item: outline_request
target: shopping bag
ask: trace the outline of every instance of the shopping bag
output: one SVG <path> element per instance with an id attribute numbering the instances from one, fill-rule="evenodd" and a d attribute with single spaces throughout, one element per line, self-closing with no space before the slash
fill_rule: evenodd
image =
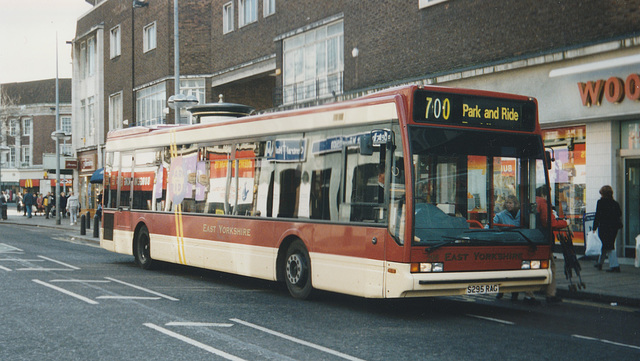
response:
<path id="1" fill-rule="evenodd" d="M 586 243 L 585 256 L 596 256 L 600 255 L 602 246 L 602 243 L 597 233 L 598 232 L 588 232 Z"/>

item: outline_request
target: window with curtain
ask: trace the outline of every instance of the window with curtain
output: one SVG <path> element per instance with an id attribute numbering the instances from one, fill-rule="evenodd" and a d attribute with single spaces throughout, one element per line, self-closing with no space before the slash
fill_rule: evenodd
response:
<path id="1" fill-rule="evenodd" d="M 143 32 L 143 52 L 147 52 L 156 48 L 157 44 L 156 43 L 156 23 L 154 22 L 144 27 Z"/>
<path id="2" fill-rule="evenodd" d="M 166 106 L 166 83 L 162 83 L 139 90 L 136 93 L 136 119 L 137 125 L 148 126 L 158 124 L 164 124 L 166 121 L 166 116 L 163 111 Z"/>
<path id="3" fill-rule="evenodd" d="M 258 7 L 257 0 L 238 0 L 239 15 L 239 27 L 241 27 L 257 21 L 257 12 Z"/>
<path id="4" fill-rule="evenodd" d="M 289 104 L 317 98 L 323 98 L 342 93 L 343 89 L 342 78 L 344 67 L 343 36 L 343 22 L 339 21 L 310 30 L 298 35 L 285 39 L 283 43 L 284 61 L 283 73 L 284 77 L 283 102 Z"/>
<path id="5" fill-rule="evenodd" d="M 121 55 L 121 36 L 120 25 L 117 26 L 111 29 L 110 34 L 110 58 L 114 58 L 120 55 Z"/>
<path id="6" fill-rule="evenodd" d="M 223 33 L 233 32 L 234 28 L 234 17 L 233 2 L 229 2 L 223 5 Z"/>

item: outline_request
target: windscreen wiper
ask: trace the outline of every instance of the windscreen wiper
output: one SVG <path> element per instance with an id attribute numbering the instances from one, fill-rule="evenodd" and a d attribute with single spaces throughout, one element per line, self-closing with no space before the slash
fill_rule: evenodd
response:
<path id="1" fill-rule="evenodd" d="M 532 251 L 536 251 L 537 250 L 537 246 L 534 241 L 533 241 L 522 232 L 521 229 L 513 227 L 503 227 L 496 230 L 495 229 L 471 231 L 466 232 L 466 233 L 491 232 L 491 231 L 496 232 L 500 232 L 517 233 L 520 235 L 528 242 L 532 249 Z"/>

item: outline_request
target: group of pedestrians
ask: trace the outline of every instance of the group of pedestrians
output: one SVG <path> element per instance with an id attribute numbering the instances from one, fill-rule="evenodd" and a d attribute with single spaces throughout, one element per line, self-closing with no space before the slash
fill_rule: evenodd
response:
<path id="1" fill-rule="evenodd" d="M 23 216 L 30 218 L 34 215 L 41 213 L 47 218 L 55 216 L 58 211 L 57 208 L 54 213 L 52 210 L 56 205 L 56 199 L 50 191 L 45 195 L 34 191 L 32 192 L 25 192 L 24 195 L 18 193 L 17 202 L 17 206 L 18 212 L 23 212 Z M 60 193 L 60 209 L 59 211 L 62 218 L 66 218 L 67 214 L 70 216 L 70 225 L 73 225 L 77 223 L 77 217 L 80 210 L 79 198 L 71 191 L 68 196 L 63 192 Z"/>
<path id="2" fill-rule="evenodd" d="M 602 242 L 601 253 L 595 267 L 601 271 L 605 258 L 609 258 L 610 269 L 606 271 L 620 273 L 620 269 L 615 250 L 615 241 L 619 229 L 623 228 L 621 218 L 622 214 L 620 206 L 613 198 L 613 190 L 611 186 L 605 185 L 600 190 L 601 199 L 597 202 L 595 219 L 593 226 L 593 233 L 597 232 Z M 568 226 L 567 221 L 557 218 L 553 212 L 549 212 L 549 190 L 545 187 L 539 187 L 536 192 L 536 212 L 542 225 L 551 224 L 551 232 L 560 230 Z M 504 210 L 496 214 L 493 220 L 494 224 L 520 227 L 520 211 L 519 202 L 516 196 L 509 195 L 504 204 Z M 556 295 L 556 267 L 554 259 L 550 257 L 550 266 L 552 273 L 552 279 L 545 292 L 547 303 L 563 302 L 561 298 Z M 535 305 L 540 304 L 540 301 L 536 300 L 533 292 L 525 292 L 524 304 Z M 512 301 L 516 301 L 519 293 L 512 293 Z M 504 294 L 500 293 L 496 298 L 502 298 Z"/>

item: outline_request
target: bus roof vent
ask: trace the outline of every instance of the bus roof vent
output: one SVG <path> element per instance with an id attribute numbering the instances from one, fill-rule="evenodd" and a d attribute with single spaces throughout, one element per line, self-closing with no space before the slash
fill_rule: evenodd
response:
<path id="1" fill-rule="evenodd" d="M 245 105 L 232 103 L 227 103 L 223 101 L 223 95 L 219 94 L 219 102 L 199 105 L 196 105 L 187 109 L 196 119 L 194 123 L 197 124 L 207 124 L 225 121 L 246 116 L 253 114 L 255 110 L 253 107 Z"/>

